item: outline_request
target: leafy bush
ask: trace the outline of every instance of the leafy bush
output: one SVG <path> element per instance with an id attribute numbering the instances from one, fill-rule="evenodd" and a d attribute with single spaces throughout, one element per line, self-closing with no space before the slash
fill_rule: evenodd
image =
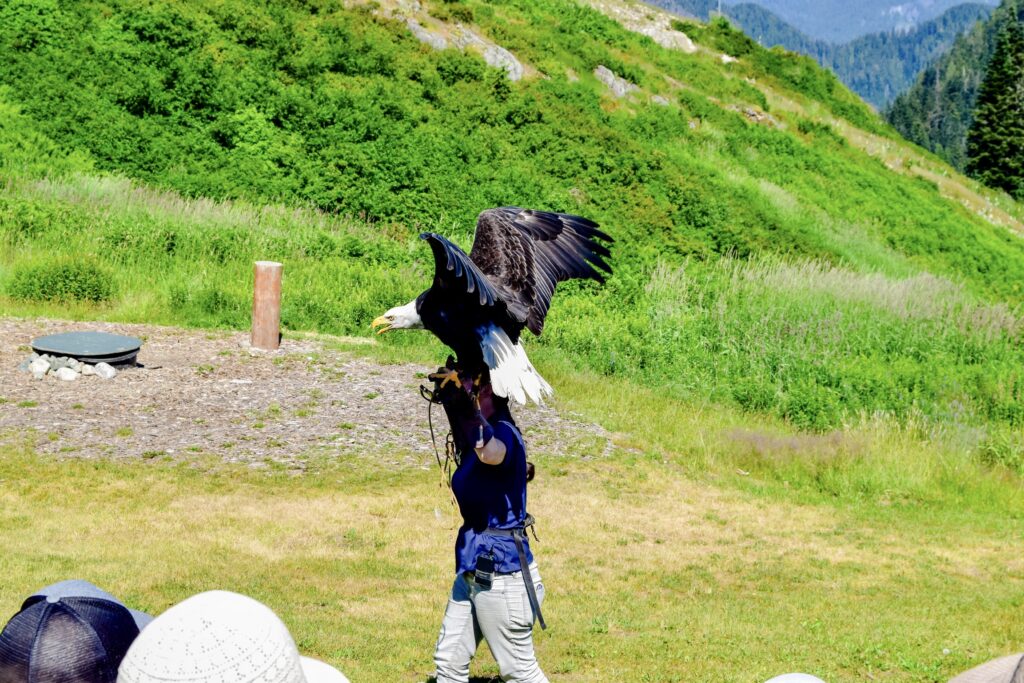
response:
<path id="1" fill-rule="evenodd" d="M 13 276 L 7 287 L 8 294 L 15 299 L 42 301 L 73 301 L 102 302 L 110 300 L 114 291 L 113 277 L 106 269 L 91 261 L 65 258 L 53 262 L 25 265 L 14 269 Z"/>
<path id="2" fill-rule="evenodd" d="M 66 25 L 57 0 L 11 0 L 0 11 L 0 46 L 20 51 L 31 51 L 46 46 L 58 44 Z"/>
<path id="3" fill-rule="evenodd" d="M 711 46 L 733 57 L 739 58 L 750 54 L 759 48 L 757 43 L 733 25 L 726 17 L 719 15 L 714 18 L 697 32 L 696 39 L 701 42 L 705 41 Z"/>
<path id="4" fill-rule="evenodd" d="M 978 449 L 978 457 L 984 465 L 995 467 L 1003 467 L 1024 476 L 1024 434 L 1018 431 L 998 430 L 993 434 L 989 435 L 980 445 Z"/>

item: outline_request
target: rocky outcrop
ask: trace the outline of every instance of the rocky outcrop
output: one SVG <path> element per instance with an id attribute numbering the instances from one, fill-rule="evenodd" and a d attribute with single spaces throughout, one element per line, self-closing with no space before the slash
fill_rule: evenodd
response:
<path id="1" fill-rule="evenodd" d="M 670 14 L 639 3 L 627 3 L 620 0 L 592 0 L 589 4 L 599 11 L 617 21 L 627 29 L 650 37 L 653 41 L 666 48 L 681 50 L 688 53 L 695 53 L 698 48 L 686 34 L 672 28 Z"/>
<path id="2" fill-rule="evenodd" d="M 606 85 L 610 92 L 617 98 L 623 98 L 630 94 L 639 90 L 638 86 L 623 78 L 618 76 L 604 65 L 598 65 L 593 72 L 596 78 Z"/>
<path id="3" fill-rule="evenodd" d="M 480 52 L 488 65 L 505 70 L 510 80 L 519 81 L 524 75 L 524 67 L 513 54 L 503 47 L 483 38 L 472 30 L 461 25 L 452 30 L 454 44 L 462 50 L 474 48 Z"/>
<path id="4" fill-rule="evenodd" d="M 436 50 L 442 50 L 454 47 L 463 51 L 470 50 L 478 53 L 488 65 L 504 70 L 511 81 L 521 80 L 529 71 L 510 51 L 461 24 L 448 24 L 429 15 L 421 4 L 414 0 L 385 0 L 378 5 L 377 13 L 386 17 L 403 21 L 411 33 L 421 42 Z"/>
<path id="5" fill-rule="evenodd" d="M 406 25 L 415 37 L 421 42 L 429 45 L 436 50 L 442 50 L 448 48 L 448 41 L 443 35 L 431 31 L 420 24 L 418 20 L 412 17 L 406 17 Z"/>

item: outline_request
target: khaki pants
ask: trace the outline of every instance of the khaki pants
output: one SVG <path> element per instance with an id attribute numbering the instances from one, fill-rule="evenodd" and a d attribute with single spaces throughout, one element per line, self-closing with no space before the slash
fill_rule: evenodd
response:
<path id="1" fill-rule="evenodd" d="M 502 679 L 507 683 L 549 683 L 537 662 L 532 641 L 533 615 L 523 578 L 519 571 L 511 574 L 494 576 L 492 588 L 483 590 L 471 579 L 460 573 L 455 579 L 441 628 L 434 657 L 436 666 L 437 683 L 467 683 L 469 678 L 469 664 L 481 639 L 485 639 L 494 658 L 498 664 Z M 530 567 L 539 603 L 544 601 L 544 588 L 535 562 Z"/>

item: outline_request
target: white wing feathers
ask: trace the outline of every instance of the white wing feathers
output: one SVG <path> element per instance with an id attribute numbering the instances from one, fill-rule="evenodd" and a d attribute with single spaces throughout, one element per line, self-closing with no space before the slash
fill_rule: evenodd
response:
<path id="1" fill-rule="evenodd" d="M 527 397 L 536 403 L 542 404 L 544 397 L 552 395 L 553 391 L 550 385 L 534 368 L 520 342 L 513 344 L 505 331 L 495 324 L 479 330 L 483 357 L 489 368 L 492 387 L 495 394 L 513 399 L 520 404 L 526 404 Z"/>

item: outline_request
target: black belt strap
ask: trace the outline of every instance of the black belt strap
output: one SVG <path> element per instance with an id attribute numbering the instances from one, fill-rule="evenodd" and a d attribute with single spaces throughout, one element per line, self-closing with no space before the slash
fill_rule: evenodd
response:
<path id="1" fill-rule="evenodd" d="M 542 615 L 534 584 L 527 560 L 524 546 L 525 528 L 533 523 L 533 516 L 527 515 L 526 525 L 512 529 L 503 529 L 487 528 L 486 533 L 495 535 L 513 537 L 516 546 L 522 573 L 531 607 L 536 618 L 542 629 L 546 629 L 546 624 Z"/>

